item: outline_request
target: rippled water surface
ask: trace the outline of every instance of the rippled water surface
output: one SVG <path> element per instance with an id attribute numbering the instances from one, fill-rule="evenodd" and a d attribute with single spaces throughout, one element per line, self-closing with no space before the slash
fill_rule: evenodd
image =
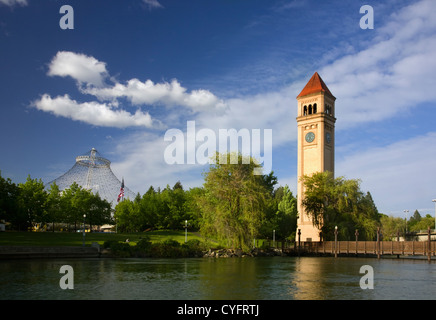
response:
<path id="1" fill-rule="evenodd" d="M 272 258 L 184 259 L 112 259 L 28 260 L 0 261 L 0 299 L 184 299 L 226 299 L 251 299 L 262 300 L 297 299 L 436 299 L 436 264 L 422 260 L 400 259 L 333 258 L 327 257 L 274 257 Z M 62 265 L 70 265 L 74 271 L 74 290 L 61 289 L 59 283 L 64 274 L 59 272 Z M 364 265 L 370 265 L 374 272 L 374 289 L 361 289 L 359 282 L 364 275 L 359 269 Z"/>

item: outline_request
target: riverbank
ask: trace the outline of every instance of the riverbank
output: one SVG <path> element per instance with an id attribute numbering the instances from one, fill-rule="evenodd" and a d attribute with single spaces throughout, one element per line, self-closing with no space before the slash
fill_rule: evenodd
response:
<path id="1" fill-rule="evenodd" d="M 105 242 L 101 247 L 99 243 L 94 243 L 90 246 L 28 246 L 12 245 L 0 246 L 0 260 L 17 259 L 63 258 L 233 258 L 256 257 L 293 256 L 297 255 L 296 252 L 288 251 L 284 252 L 280 249 L 274 248 L 261 249 L 255 248 L 247 252 L 240 249 L 212 248 L 206 248 L 203 243 L 198 240 L 191 240 L 186 243 L 181 244 L 173 240 L 167 240 L 162 242 L 154 243 L 147 241 L 138 242 L 139 245 L 132 246 L 128 243 L 115 241 Z"/>
<path id="2" fill-rule="evenodd" d="M 21 259 L 30 259 L 53 258 L 97 258 L 101 256 L 100 251 L 98 247 L 87 247 L 65 246 L 0 246 L 0 260 Z"/>
<path id="3" fill-rule="evenodd" d="M 290 250 L 283 251 L 277 248 L 261 249 L 255 248 L 248 252 L 244 252 L 238 249 L 215 249 L 191 251 L 186 251 L 186 253 L 176 253 L 167 249 L 163 254 L 162 251 L 156 251 L 152 254 L 147 254 L 143 252 L 139 254 L 126 254 L 125 250 L 122 254 L 109 248 L 103 248 L 96 244 L 92 247 L 64 246 L 37 247 L 35 246 L 0 246 L 0 260 L 33 259 L 57 259 L 76 258 L 80 259 L 87 258 L 213 258 L 217 259 L 228 258 L 263 257 L 294 257 L 298 256 L 305 257 L 334 257 L 334 254 L 326 253 L 313 253 L 304 251 Z M 385 255 L 380 258 L 388 259 L 428 260 L 426 256 L 406 255 Z M 377 254 L 361 254 L 357 255 L 345 254 L 338 254 L 338 257 L 377 258 Z M 431 261 L 436 261 L 436 257 L 432 257 Z"/>

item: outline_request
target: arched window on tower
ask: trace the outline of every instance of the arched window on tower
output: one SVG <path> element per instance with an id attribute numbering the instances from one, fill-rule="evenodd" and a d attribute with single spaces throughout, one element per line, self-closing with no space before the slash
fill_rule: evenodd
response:
<path id="1" fill-rule="evenodd" d="M 312 113 L 312 105 L 309 105 L 309 107 L 308 114 L 311 115 Z"/>
<path id="2" fill-rule="evenodd" d="M 305 105 L 303 109 L 303 115 L 306 116 L 307 114 L 307 106 Z"/>
<path id="3" fill-rule="evenodd" d="M 317 106 L 316 102 L 313 106 L 313 113 L 316 114 L 317 112 Z"/>

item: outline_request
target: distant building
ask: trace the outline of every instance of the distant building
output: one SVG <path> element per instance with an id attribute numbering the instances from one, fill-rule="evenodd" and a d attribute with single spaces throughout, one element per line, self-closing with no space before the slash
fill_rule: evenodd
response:
<path id="1" fill-rule="evenodd" d="M 133 199 L 136 194 L 124 186 L 124 180 L 122 182 L 115 176 L 110 167 L 110 161 L 102 157 L 94 147 L 88 153 L 76 157 L 76 161 L 73 167 L 63 175 L 45 185 L 48 189 L 54 181 L 62 191 L 70 187 L 75 182 L 83 188 L 99 194 L 101 198 L 111 202 L 114 208 L 118 202 L 118 200 L 123 183 L 123 197 Z"/>
<path id="2" fill-rule="evenodd" d="M 299 215 L 297 228 L 301 231 L 301 241 L 320 241 L 320 230 L 313 226 L 312 220 L 305 212 L 301 202 L 304 197 L 304 191 L 303 184 L 299 179 L 305 175 L 310 175 L 314 173 L 328 171 L 334 174 L 334 170 L 335 120 L 335 98 L 317 72 L 315 73 L 297 97 L 298 105 L 298 115 L 297 119 L 298 129 L 298 182 L 297 193 L 298 209 Z"/>

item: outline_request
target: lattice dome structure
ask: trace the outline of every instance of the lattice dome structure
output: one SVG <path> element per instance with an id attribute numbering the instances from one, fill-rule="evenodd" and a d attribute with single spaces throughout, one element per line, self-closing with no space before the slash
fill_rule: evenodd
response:
<path id="1" fill-rule="evenodd" d="M 101 156 L 94 147 L 90 151 L 83 155 L 77 156 L 75 164 L 69 171 L 46 185 L 48 188 L 54 181 L 61 191 L 67 189 L 75 182 L 81 187 L 91 191 L 95 194 L 98 193 L 102 199 L 105 199 L 114 206 L 118 203 L 117 200 L 120 193 L 122 182 L 115 176 L 110 167 L 111 162 L 107 159 Z M 124 199 L 129 198 L 133 200 L 135 197 L 135 193 L 133 192 L 124 185 Z"/>

